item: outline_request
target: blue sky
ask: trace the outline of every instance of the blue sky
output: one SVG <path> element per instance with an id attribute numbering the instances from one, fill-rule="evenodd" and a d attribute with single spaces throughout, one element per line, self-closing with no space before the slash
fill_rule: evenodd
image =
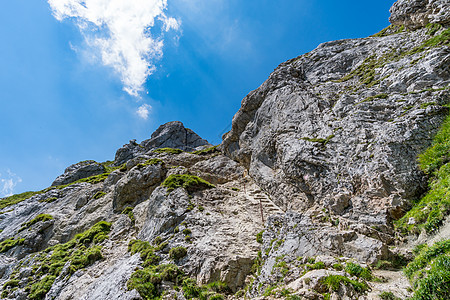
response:
<path id="1" fill-rule="evenodd" d="M 144 140 L 162 123 L 179 120 L 215 145 L 221 142 L 221 134 L 230 129 L 232 118 L 246 94 L 258 87 L 281 62 L 310 51 L 323 42 L 339 39 L 365 37 L 375 33 L 388 26 L 389 9 L 394 1 L 269 0 L 127 0 L 56 0 L 42 1 L 14 0 L 3 3 L 0 13 L 0 35 L 2 42 L 0 49 L 0 196 L 45 188 L 72 163 L 88 159 L 100 161 L 112 160 L 117 149 L 131 139 Z M 80 6 L 84 1 L 93 5 Z"/>

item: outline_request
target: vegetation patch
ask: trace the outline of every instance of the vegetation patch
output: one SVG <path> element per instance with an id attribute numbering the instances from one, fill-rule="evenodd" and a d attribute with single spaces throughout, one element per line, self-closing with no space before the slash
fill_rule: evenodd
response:
<path id="1" fill-rule="evenodd" d="M 392 24 L 390 25 L 379 32 L 371 36 L 374 37 L 383 37 L 391 35 L 400 33 L 404 31 L 405 29 L 404 25 L 399 26 L 397 25 L 392 25 Z"/>
<path id="2" fill-rule="evenodd" d="M 160 159 L 155 158 L 147 160 L 144 163 L 140 163 L 136 166 L 139 168 L 147 167 L 147 166 L 159 164 L 164 164 L 164 161 Z"/>
<path id="3" fill-rule="evenodd" d="M 160 258 L 156 253 L 162 249 L 160 245 L 168 245 L 160 239 L 155 244 L 161 243 L 156 247 L 152 246 L 149 242 L 137 240 L 132 240 L 129 244 L 128 250 L 133 254 L 140 253 L 143 263 L 144 268 L 138 270 L 132 274 L 127 284 L 128 290 L 136 289 L 143 299 L 159 299 L 164 292 L 161 282 L 172 282 L 176 289 L 181 286 L 185 299 L 197 298 L 203 300 L 220 299 L 224 299 L 223 293 L 229 293 L 230 290 L 226 284 L 222 282 L 213 282 L 204 286 L 198 286 L 194 280 L 186 276 L 182 270 L 174 264 L 165 264 L 159 265 Z M 174 257 L 180 253 L 187 250 L 182 247 L 171 248 L 168 256 Z"/>
<path id="4" fill-rule="evenodd" d="M 367 102 L 372 101 L 378 99 L 384 99 L 388 98 L 388 95 L 384 93 L 376 95 L 373 96 L 370 96 L 361 101 L 356 104 L 356 105 Z"/>
<path id="5" fill-rule="evenodd" d="M 0 209 L 19 203 L 28 199 L 35 195 L 40 194 L 43 192 L 41 191 L 36 192 L 34 191 L 30 191 L 14 195 L 0 199 Z"/>
<path id="6" fill-rule="evenodd" d="M 200 150 L 195 151 L 191 152 L 192 154 L 201 155 L 206 155 L 220 153 L 220 150 L 218 148 L 219 145 L 217 145 L 206 149 Z"/>
<path id="7" fill-rule="evenodd" d="M 161 153 L 159 154 L 164 153 L 175 154 L 179 154 L 183 152 L 183 150 L 175 148 L 161 148 L 153 150 L 154 153 Z"/>
<path id="8" fill-rule="evenodd" d="M 187 254 L 187 249 L 184 247 L 180 246 L 178 247 L 177 247 L 170 249 L 169 253 L 169 257 L 174 260 L 178 260 L 186 256 Z"/>
<path id="9" fill-rule="evenodd" d="M 181 175 L 177 174 L 173 174 L 169 176 L 165 179 L 165 181 L 160 185 L 167 188 L 168 193 L 172 192 L 174 189 L 182 187 L 186 189 L 190 193 L 202 190 L 211 188 L 215 188 L 215 186 L 203 179 L 189 174 L 185 174 Z"/>
<path id="10" fill-rule="evenodd" d="M 123 164 L 119 166 L 113 166 L 114 162 L 115 161 L 107 161 L 100 164 L 104 166 L 107 173 L 110 173 L 118 169 L 122 171 L 122 170 L 124 167 L 126 171 L 126 163 Z"/>
<path id="11" fill-rule="evenodd" d="M 438 299 L 450 299 L 450 239 L 435 243 L 432 247 L 426 245 L 422 246 L 418 254 L 415 258 L 403 271 L 410 281 L 415 291 L 413 296 L 411 299 L 415 300 Z"/>
<path id="12" fill-rule="evenodd" d="M 385 291 L 383 292 L 378 295 L 380 299 L 385 300 L 401 300 L 401 298 L 395 296 L 392 292 L 387 292 Z"/>
<path id="13" fill-rule="evenodd" d="M 372 274 L 370 270 L 361 266 L 358 264 L 351 262 L 350 262 L 346 264 L 345 271 L 351 275 L 351 276 L 355 276 L 369 281 L 373 279 L 373 278 Z"/>
<path id="14" fill-rule="evenodd" d="M 430 176 L 430 189 L 426 195 L 421 199 L 413 203 L 413 208 L 409 211 L 399 220 L 396 223 L 397 228 L 406 233 L 414 233 L 419 234 L 423 227 L 428 232 L 432 232 L 438 229 L 446 217 L 450 212 L 450 116 L 448 116 L 442 125 L 441 129 L 434 138 L 431 147 L 419 156 L 419 166 L 424 172 Z"/>
<path id="15" fill-rule="evenodd" d="M 51 197 L 47 198 L 44 199 L 38 201 L 40 202 L 45 203 L 51 203 L 57 200 L 59 198 L 55 197 Z"/>
<path id="16" fill-rule="evenodd" d="M 54 219 L 53 216 L 52 216 L 48 214 L 40 214 L 33 219 L 27 222 L 22 224 L 22 226 L 19 230 L 19 232 L 20 232 L 29 228 L 33 225 L 39 222 L 43 222 Z"/>
<path id="17" fill-rule="evenodd" d="M 124 214 L 128 216 L 133 223 L 135 222 L 135 219 L 133 211 L 134 208 L 132 207 L 127 207 L 120 213 L 123 214 Z"/>
<path id="18" fill-rule="evenodd" d="M 263 243 L 263 236 L 262 238 L 263 234 L 264 230 L 262 231 L 258 233 L 257 233 L 256 237 L 256 241 L 261 244 Z"/>
<path id="19" fill-rule="evenodd" d="M 76 235 L 73 239 L 66 243 L 53 246 L 46 249 L 36 254 L 30 262 L 32 265 L 32 273 L 28 280 L 27 286 L 23 290 L 28 293 L 28 299 L 44 299 L 46 294 L 50 289 L 54 281 L 60 274 L 65 265 L 67 264 L 69 276 L 79 269 L 85 268 L 98 260 L 102 259 L 101 248 L 99 244 L 106 238 L 110 230 L 111 224 L 103 221 L 101 221 L 86 231 Z M 9 281 L 19 280 L 18 276 L 20 269 L 20 265 L 11 275 Z M 3 286 L 2 296 L 7 297 L 12 290 L 10 286 Z"/>
<path id="20" fill-rule="evenodd" d="M 16 239 L 14 238 L 10 238 L 0 242 L 0 253 L 6 252 L 7 251 L 15 247 L 16 246 L 21 245 L 24 243 L 25 239 L 21 238 Z"/>
<path id="21" fill-rule="evenodd" d="M 91 198 L 95 199 L 99 199 L 104 196 L 106 195 L 106 193 L 102 191 L 99 191 Z"/>
<path id="22" fill-rule="evenodd" d="M 326 145 L 335 135 L 333 134 L 324 139 L 322 138 L 314 138 L 306 137 L 300 138 L 303 140 L 316 143 L 321 143 L 319 144 Z"/>
<path id="23" fill-rule="evenodd" d="M 360 293 L 364 293 L 369 289 L 368 285 L 364 282 L 360 282 L 356 280 L 352 280 L 344 276 L 338 275 L 329 275 L 323 278 L 322 277 L 322 282 L 330 291 L 334 291 L 335 292 L 339 291 L 340 285 L 352 286 L 356 292 Z"/>

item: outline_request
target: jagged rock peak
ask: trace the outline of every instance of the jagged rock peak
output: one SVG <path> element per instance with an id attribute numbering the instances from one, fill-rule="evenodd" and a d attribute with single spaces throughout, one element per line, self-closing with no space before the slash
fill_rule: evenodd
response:
<path id="1" fill-rule="evenodd" d="M 147 140 L 142 143 L 145 148 L 162 148 L 167 147 L 172 148 L 176 148 L 180 149 L 184 151 L 192 151 L 198 147 L 202 146 L 209 145 L 208 141 L 202 138 L 190 129 L 184 127 L 183 123 L 179 121 L 173 121 L 162 125 L 151 135 L 151 139 Z"/>
<path id="2" fill-rule="evenodd" d="M 87 160 L 72 165 L 66 168 L 64 173 L 56 178 L 52 185 L 53 186 L 63 185 L 71 183 L 83 178 L 86 178 L 92 176 L 101 174 L 105 172 L 105 167 L 102 165 L 92 160 Z"/>
<path id="3" fill-rule="evenodd" d="M 403 25 L 409 29 L 415 29 L 423 27 L 430 23 L 436 23 L 444 25 L 448 25 L 450 22 L 450 0 L 399 0 L 390 8 L 391 15 L 389 20 L 394 25 Z"/>
<path id="4" fill-rule="evenodd" d="M 115 164 L 119 165 L 139 155 L 158 148 L 177 148 L 186 151 L 192 151 L 196 150 L 200 147 L 207 147 L 211 146 L 207 140 L 203 139 L 192 130 L 184 127 L 183 123 L 179 121 L 173 121 L 162 125 L 154 132 L 152 134 L 150 139 L 144 141 L 140 144 L 136 144 L 136 140 L 131 140 L 130 143 L 125 145 L 116 152 L 115 160 Z"/>

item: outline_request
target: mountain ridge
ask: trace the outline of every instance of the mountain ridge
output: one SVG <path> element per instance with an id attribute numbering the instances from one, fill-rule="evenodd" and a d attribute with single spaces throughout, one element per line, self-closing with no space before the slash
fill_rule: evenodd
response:
<path id="1" fill-rule="evenodd" d="M 398 0 L 391 9 L 391 26 L 371 37 L 326 42 L 310 52 L 280 64 L 263 84 L 243 99 L 241 107 L 233 118 L 231 131 L 224 135 L 222 144 L 214 147 L 176 120 L 162 125 L 146 140 L 139 144 L 132 140 L 117 151 L 113 162 L 84 161 L 70 166 L 46 189 L 0 199 L 0 279 L 2 298 L 15 299 L 385 299 L 405 298 L 426 299 L 420 285 L 433 284 L 429 290 L 438 298 L 450 293 L 448 287 L 436 288 L 435 269 L 450 271 L 442 267 L 449 254 L 435 258 L 430 254 L 447 247 L 449 236 L 436 244 L 412 249 L 413 245 L 433 240 L 438 229 L 449 225 L 445 209 L 430 230 L 401 232 L 397 224 L 429 189 L 428 180 L 432 179 L 448 189 L 446 181 L 423 169 L 416 161 L 417 156 L 431 147 L 443 148 L 436 164 L 445 172 L 447 129 L 450 77 L 449 2 L 444 0 Z M 415 214 L 405 222 L 411 227 L 424 221 Z M 399 268 L 409 263 L 405 270 L 410 284 Z"/>

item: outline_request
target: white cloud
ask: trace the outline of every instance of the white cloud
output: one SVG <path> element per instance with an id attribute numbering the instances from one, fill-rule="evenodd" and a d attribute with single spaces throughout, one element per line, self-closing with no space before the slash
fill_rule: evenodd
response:
<path id="1" fill-rule="evenodd" d="M 159 21 L 163 31 L 178 30 L 180 25 L 180 21 L 168 16 L 163 12 L 167 9 L 167 0 L 48 0 L 56 19 L 60 21 L 67 18 L 73 19 L 85 38 L 87 45 L 96 51 L 104 64 L 113 68 L 119 74 L 124 85 L 124 90 L 135 97 L 143 90 L 143 86 L 148 76 L 155 71 L 155 63 L 163 54 L 163 35 L 155 36 L 149 31 L 155 27 L 155 21 Z"/>
<path id="2" fill-rule="evenodd" d="M 136 112 L 139 117 L 145 120 L 147 120 L 150 113 L 150 111 L 152 108 L 151 106 L 147 104 L 144 104 L 140 106 Z"/>
<path id="3" fill-rule="evenodd" d="M 22 182 L 22 179 L 8 169 L 7 171 L 8 175 L 3 178 L 2 174 L 0 174 L 0 197 L 5 197 L 13 195 L 15 186 L 19 183 Z"/>

